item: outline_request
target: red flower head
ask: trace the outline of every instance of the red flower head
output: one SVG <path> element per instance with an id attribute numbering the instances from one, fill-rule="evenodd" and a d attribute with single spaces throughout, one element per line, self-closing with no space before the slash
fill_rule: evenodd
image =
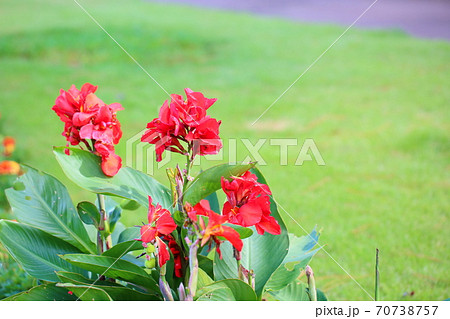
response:
<path id="1" fill-rule="evenodd" d="M 142 137 L 140 141 L 154 144 L 157 157 L 157 161 L 161 161 L 163 152 L 167 150 L 178 153 L 187 154 L 186 148 L 180 142 L 187 143 L 187 149 L 193 149 L 193 157 L 200 155 L 217 154 L 222 147 L 222 143 L 219 137 L 219 127 L 221 122 L 206 115 L 207 109 L 217 100 L 205 98 L 203 94 L 199 92 L 194 92 L 189 89 L 185 89 L 187 99 L 184 101 L 182 96 L 175 94 L 171 94 L 171 101 L 165 101 L 160 110 L 159 117 L 151 121 L 147 126 L 147 130 Z"/>
<path id="2" fill-rule="evenodd" d="M 145 244 L 148 243 L 154 243 L 158 246 L 158 250 L 159 262 L 160 266 L 164 265 L 170 257 L 170 255 L 167 249 L 167 245 L 162 241 L 161 236 L 168 235 L 175 230 L 177 226 L 173 220 L 170 213 L 167 209 L 162 208 L 159 202 L 155 207 L 152 203 L 152 199 L 149 195 L 149 201 L 148 220 L 149 224 L 142 226 L 140 230 L 141 236 L 140 240 Z"/>
<path id="3" fill-rule="evenodd" d="M 8 160 L 0 162 L 0 175 L 19 175 L 20 173 L 20 166 L 17 162 L 13 161 L 6 161 Z"/>
<path id="4" fill-rule="evenodd" d="M 229 241 L 238 251 L 242 251 L 243 243 L 238 232 L 232 228 L 228 226 L 224 226 L 223 224 L 228 222 L 228 217 L 220 215 L 212 211 L 210 208 L 209 202 L 206 200 L 201 200 L 198 204 L 194 206 L 194 210 L 196 213 L 196 215 L 201 215 L 209 217 L 208 224 L 205 228 L 204 220 L 200 218 L 200 226 L 202 229 L 202 233 L 203 237 L 201 243 L 202 247 L 210 240 L 216 243 L 216 250 L 220 258 L 222 258 L 221 255 L 220 246 L 221 242 L 220 237 L 222 237 Z M 190 216 L 194 216 L 195 215 L 191 212 Z"/>
<path id="5" fill-rule="evenodd" d="M 94 94 L 98 87 L 86 82 L 79 91 L 74 85 L 67 91 L 61 90 L 53 108 L 52 108 L 65 124 L 63 135 L 66 137 L 68 144 L 77 145 L 83 142 L 91 151 L 96 153 L 102 157 L 102 169 L 106 176 L 112 176 L 116 174 L 121 166 L 121 158 L 114 153 L 114 145 L 118 143 L 122 135 L 120 124 L 116 117 L 116 112 L 124 109 L 119 103 L 106 104 Z M 89 141 L 95 146 L 92 151 Z M 69 150 L 65 151 L 69 156 Z"/>
<path id="6" fill-rule="evenodd" d="M 257 176 L 248 171 L 240 177 L 233 177 L 231 182 L 222 177 L 221 183 L 223 191 L 226 193 L 227 199 L 223 208 L 223 215 L 227 216 L 230 223 L 240 225 L 244 227 L 254 226 L 259 234 L 263 234 L 266 231 L 272 234 L 276 235 L 281 233 L 281 229 L 275 218 L 271 216 L 270 205 L 270 197 L 271 193 L 268 186 L 257 182 Z"/>
<path id="7" fill-rule="evenodd" d="M 3 139 L 4 155 L 8 157 L 9 156 L 11 156 L 15 149 L 15 139 L 7 136 Z"/>

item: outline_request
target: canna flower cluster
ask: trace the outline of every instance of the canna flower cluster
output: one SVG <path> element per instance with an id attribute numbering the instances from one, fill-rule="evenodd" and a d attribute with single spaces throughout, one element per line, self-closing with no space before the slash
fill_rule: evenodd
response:
<path id="1" fill-rule="evenodd" d="M 154 144 L 158 162 L 162 160 L 162 155 L 165 150 L 178 153 L 185 155 L 190 154 L 192 159 L 198 155 L 206 155 L 217 154 L 222 147 L 222 142 L 219 136 L 219 127 L 221 122 L 207 115 L 207 110 L 215 103 L 217 99 L 213 99 L 205 98 L 203 94 L 199 92 L 193 92 L 190 88 L 185 88 L 186 100 L 181 96 L 176 94 L 171 94 L 171 101 L 166 100 L 163 104 L 160 110 L 159 117 L 152 120 L 147 126 L 147 130 L 142 137 L 140 141 Z"/>
<path id="2" fill-rule="evenodd" d="M 217 99 L 208 99 L 201 93 L 186 89 L 186 101 L 179 95 L 173 94 L 170 101 L 165 101 L 160 110 L 159 117 L 152 120 L 147 126 L 147 130 L 140 140 L 155 145 L 157 161 L 161 161 L 163 152 L 167 150 L 188 156 L 187 170 L 181 170 L 178 166 L 176 172 L 170 169 L 173 186 L 174 202 L 178 203 L 177 207 L 184 219 L 177 226 L 170 212 L 158 203 L 154 206 L 149 195 L 148 223 L 140 227 L 140 239 L 147 248 L 147 269 L 156 266 L 152 256 L 156 256 L 160 268 L 166 264 L 172 254 L 174 262 L 174 270 L 176 277 L 182 277 L 186 267 L 186 259 L 195 258 L 197 248 L 206 246 L 210 249 L 214 245 L 220 259 L 222 257 L 220 245 L 227 240 L 235 249 L 235 259 L 239 260 L 243 245 L 239 232 L 230 226 L 254 227 L 261 236 L 266 232 L 275 235 L 281 234 L 281 228 L 277 221 L 271 214 L 271 192 L 268 186 L 257 182 L 257 176 L 248 171 L 240 176 L 232 176 L 229 180 L 222 177 L 221 186 L 227 198 L 221 212 L 214 212 L 205 198 L 195 205 L 183 200 L 183 194 L 190 180 L 189 169 L 196 155 L 216 154 L 222 146 L 219 134 L 220 121 L 209 117 L 207 113 L 208 108 L 215 103 Z M 189 245 L 189 253 L 182 249 Z M 190 265 L 192 273 L 192 261 L 188 261 Z"/>
<path id="3" fill-rule="evenodd" d="M 124 109 L 119 103 L 106 104 L 94 94 L 98 87 L 86 82 L 79 91 L 74 84 L 68 91 L 60 90 L 60 95 L 58 96 L 52 109 L 60 118 L 64 123 L 64 130 L 62 134 L 67 139 L 67 145 L 78 145 L 82 142 L 90 151 L 102 157 L 102 162 L 101 167 L 106 176 L 113 176 L 117 173 L 121 166 L 121 158 L 115 152 L 114 146 L 118 143 L 122 135 L 120 123 L 117 119 L 116 112 Z M 69 150 L 65 151 L 69 156 Z"/>

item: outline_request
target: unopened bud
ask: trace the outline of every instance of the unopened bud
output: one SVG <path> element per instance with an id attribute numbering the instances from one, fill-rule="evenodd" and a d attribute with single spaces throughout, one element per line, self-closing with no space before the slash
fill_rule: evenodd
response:
<path id="1" fill-rule="evenodd" d="M 155 268 L 156 264 L 156 259 L 154 258 L 150 258 L 145 261 L 145 267 L 149 269 L 151 269 Z"/>
<path id="2" fill-rule="evenodd" d="M 309 292 L 311 301 L 317 301 L 317 295 L 315 283 L 314 274 L 312 269 L 308 264 L 305 269 L 305 272 L 308 280 Z"/>
<path id="3" fill-rule="evenodd" d="M 155 246 L 149 243 L 148 242 L 146 249 L 146 253 L 149 254 L 154 253 L 156 250 Z"/>
<path id="4" fill-rule="evenodd" d="M 306 276 L 311 277 L 309 276 L 314 276 L 314 274 L 312 269 L 308 264 L 305 269 Z"/>

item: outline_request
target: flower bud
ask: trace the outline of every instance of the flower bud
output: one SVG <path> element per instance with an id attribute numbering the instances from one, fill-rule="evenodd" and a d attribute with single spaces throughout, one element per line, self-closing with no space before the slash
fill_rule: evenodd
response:
<path id="1" fill-rule="evenodd" d="M 151 269 L 155 268 L 156 264 L 156 259 L 154 258 L 152 258 L 145 261 L 145 267 L 149 269 Z"/>
<path id="2" fill-rule="evenodd" d="M 155 252 L 156 251 L 155 246 L 149 243 L 148 243 L 146 248 L 146 252 L 147 254 L 151 254 Z"/>

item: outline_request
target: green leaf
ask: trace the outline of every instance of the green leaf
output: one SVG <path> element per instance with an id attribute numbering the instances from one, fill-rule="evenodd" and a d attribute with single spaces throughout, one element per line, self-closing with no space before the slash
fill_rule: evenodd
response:
<path id="1" fill-rule="evenodd" d="M 74 301 L 78 299 L 75 295 L 71 295 L 67 289 L 61 287 L 57 287 L 55 283 L 47 284 L 36 286 L 28 290 L 9 297 L 2 301 Z"/>
<path id="2" fill-rule="evenodd" d="M 140 229 L 137 227 L 130 227 L 128 228 L 127 228 L 121 232 L 118 239 L 118 243 L 129 241 L 140 238 Z"/>
<path id="3" fill-rule="evenodd" d="M 64 270 L 68 271 L 86 273 L 85 271 L 77 267 L 58 257 L 58 254 L 80 253 L 80 250 L 66 242 L 36 228 L 11 221 L 0 220 L 0 241 L 17 262 L 21 264 L 25 271 L 35 278 L 48 281 L 58 281 L 55 271 Z"/>
<path id="4" fill-rule="evenodd" d="M 225 280 L 218 281 L 203 287 L 203 288 L 198 291 L 197 296 L 198 296 L 197 300 L 217 300 L 256 301 L 257 297 L 254 291 L 249 285 L 238 279 L 227 279 Z"/>
<path id="5" fill-rule="evenodd" d="M 273 217 L 277 219 L 282 231 L 280 235 L 274 235 L 267 233 L 260 235 L 255 231 L 252 236 L 243 240 L 243 248 L 241 254 L 241 263 L 246 269 L 255 271 L 255 290 L 258 296 L 261 296 L 265 285 L 273 273 L 280 265 L 283 261 L 287 253 L 289 245 L 288 234 L 285 225 L 278 212 L 276 202 L 271 198 L 271 213 Z M 214 264 L 214 275 L 216 280 L 231 278 L 237 278 L 237 266 L 235 261 L 232 247 L 229 242 L 225 242 L 220 246 L 222 253 L 222 259 L 220 259 L 216 253 Z M 252 172 L 257 175 L 259 183 L 267 184 L 259 169 L 253 168 Z"/>
<path id="6" fill-rule="evenodd" d="M 281 290 L 273 291 L 268 292 L 279 301 L 311 301 L 308 292 L 307 285 L 295 279 L 295 281 L 291 283 Z"/>
<path id="7" fill-rule="evenodd" d="M 75 246 L 84 252 L 92 253 L 96 253 L 96 247 L 90 240 L 87 232 L 76 210 L 64 185 L 55 178 L 47 174 L 39 172 L 33 168 L 27 167 L 27 172 L 18 178 L 18 182 L 22 183 L 24 188 L 17 189 L 11 188 L 6 190 L 6 194 L 17 219 L 22 223 L 38 228 Z"/>
<path id="8" fill-rule="evenodd" d="M 77 210 L 79 215 L 81 219 L 85 224 L 98 226 L 100 222 L 101 217 L 98 209 L 93 203 L 85 201 L 81 202 L 77 205 Z"/>
<path id="9" fill-rule="evenodd" d="M 292 234 L 289 234 L 289 241 L 290 245 L 288 253 L 280 266 L 273 274 L 265 287 L 266 290 L 278 290 L 282 289 L 295 280 L 310 261 L 311 259 L 321 248 L 310 250 L 317 244 L 320 234 L 315 228 L 310 234 L 306 236 L 298 237 Z"/>
<path id="10" fill-rule="evenodd" d="M 156 282 L 140 267 L 128 261 L 107 256 L 103 256 L 79 254 L 68 254 L 61 257 L 64 258 L 63 259 L 79 267 L 101 275 L 105 275 L 107 277 L 130 282 L 147 288 L 151 292 L 159 292 Z"/>
<path id="11" fill-rule="evenodd" d="M 213 192 L 205 198 L 209 202 L 211 210 L 212 210 L 215 212 L 220 214 L 221 212 L 220 205 L 218 199 L 217 192 Z"/>
<path id="12" fill-rule="evenodd" d="M 207 273 L 208 276 L 214 279 L 213 266 L 213 261 L 209 258 L 205 256 L 199 255 L 198 256 L 199 268 L 200 268 Z"/>
<path id="13" fill-rule="evenodd" d="M 238 232 L 241 239 L 244 239 L 249 237 L 252 236 L 253 232 L 253 230 L 249 228 L 240 226 L 239 225 L 229 224 L 225 224 L 225 225 L 230 227 L 237 231 Z"/>
<path id="14" fill-rule="evenodd" d="M 135 201 L 133 200 L 131 200 L 123 199 L 120 205 L 122 209 L 127 210 L 133 211 L 138 209 L 141 205 Z"/>
<path id="15" fill-rule="evenodd" d="M 192 205 L 197 204 L 201 200 L 205 198 L 221 188 L 221 177 L 229 178 L 232 176 L 239 176 L 248 170 L 255 166 L 256 163 L 250 163 L 248 164 L 223 164 L 216 166 L 214 166 L 200 173 L 189 185 L 187 190 L 184 195 L 184 200 Z"/>
<path id="16" fill-rule="evenodd" d="M 65 287 L 71 290 L 71 285 L 86 285 L 95 287 L 103 290 L 114 300 L 126 301 L 141 300 L 143 301 L 148 300 L 160 300 L 159 296 L 144 293 L 118 284 L 107 281 L 99 281 L 101 280 L 94 281 L 86 278 L 80 275 L 75 273 L 65 272 L 58 272 L 57 274 L 60 279 L 63 283 L 66 283 Z"/>
<path id="17" fill-rule="evenodd" d="M 203 269 L 199 268 L 198 271 L 198 276 L 197 289 L 199 290 L 206 286 L 211 284 L 214 282 L 213 280 Z"/>
<path id="18" fill-rule="evenodd" d="M 62 287 L 69 290 L 75 294 L 80 300 L 85 301 L 113 301 L 112 297 L 104 290 L 102 288 L 90 285 L 76 285 L 68 283 L 58 283 L 56 287 Z"/>
<path id="19" fill-rule="evenodd" d="M 143 249 L 142 242 L 134 240 L 123 242 L 122 242 L 115 245 L 108 250 L 107 250 L 101 255 L 106 256 L 108 256 L 118 258 L 120 258 L 127 254 L 128 252 L 137 250 L 141 250 Z"/>
<path id="20" fill-rule="evenodd" d="M 159 203 L 166 209 L 171 210 L 172 201 L 170 191 L 164 186 L 151 177 L 137 170 L 128 167 L 124 167 L 113 177 L 108 177 L 101 171 L 101 161 L 99 157 L 87 151 L 80 150 L 75 148 L 70 148 L 70 155 L 66 155 L 64 151 L 67 147 L 55 147 L 54 153 L 66 176 L 79 186 L 92 192 L 97 193 L 116 196 L 133 200 L 148 208 L 148 196 L 150 195 L 153 199 L 154 204 Z"/>
<path id="21" fill-rule="evenodd" d="M 318 301 L 328 301 L 328 300 L 325 294 L 321 290 L 317 289 L 316 288 L 317 300 Z"/>

